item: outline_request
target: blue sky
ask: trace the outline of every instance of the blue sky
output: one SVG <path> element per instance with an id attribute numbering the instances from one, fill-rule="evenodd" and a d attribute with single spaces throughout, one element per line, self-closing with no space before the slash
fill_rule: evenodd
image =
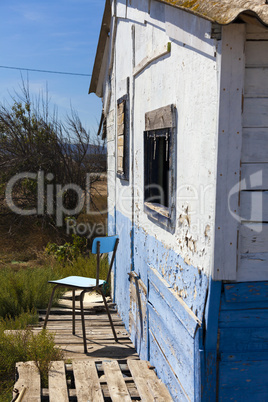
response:
<path id="1" fill-rule="evenodd" d="M 91 74 L 93 67 L 105 2 L 104 0 L 0 0 L 0 65 L 24 68 Z M 82 121 L 92 133 L 92 137 L 96 134 L 101 113 L 101 100 L 94 94 L 88 95 L 90 77 L 63 75 L 33 72 L 28 72 L 31 94 L 37 94 L 48 89 L 51 105 L 56 105 L 61 118 L 70 111 L 70 103 L 77 111 Z M 18 90 L 21 83 L 21 71 L 0 68 L 0 103 L 10 99 L 9 92 L 13 94 L 14 90 Z M 22 72 L 23 77 L 27 81 L 27 72 Z"/>

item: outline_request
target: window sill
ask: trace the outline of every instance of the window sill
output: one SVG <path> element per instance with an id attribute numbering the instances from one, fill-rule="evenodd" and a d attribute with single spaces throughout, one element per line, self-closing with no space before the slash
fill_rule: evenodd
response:
<path id="1" fill-rule="evenodd" d="M 162 204 L 146 202 L 144 204 L 147 209 L 154 211 L 159 214 L 162 215 L 167 218 L 170 218 L 169 208 L 166 207 L 161 205 Z"/>
<path id="2" fill-rule="evenodd" d="M 117 172 L 117 178 L 121 179 L 119 180 L 129 181 L 129 178 L 127 173 L 121 173 Z"/>
<path id="3" fill-rule="evenodd" d="M 168 232 L 174 233 L 175 231 L 175 220 L 174 218 L 175 214 L 171 212 L 169 208 L 162 206 L 161 204 L 145 202 L 144 205 L 144 211 L 148 216 L 149 219 L 156 224 L 164 229 L 170 231 Z"/>

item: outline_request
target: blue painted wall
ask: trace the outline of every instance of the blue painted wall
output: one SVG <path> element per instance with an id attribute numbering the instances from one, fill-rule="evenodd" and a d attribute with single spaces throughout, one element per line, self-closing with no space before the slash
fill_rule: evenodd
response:
<path id="1" fill-rule="evenodd" d="M 144 232 L 142 228 L 135 227 L 134 240 L 134 256 L 135 270 L 140 276 L 142 280 L 146 283 L 148 274 L 148 267 L 153 267 L 159 272 L 172 288 L 174 288 L 183 299 L 184 301 L 199 319 L 202 319 L 206 293 L 208 285 L 208 280 L 207 276 L 196 268 L 185 263 L 183 258 L 171 249 L 166 247 L 154 237 Z"/>
<path id="2" fill-rule="evenodd" d="M 128 273 L 133 268 L 139 279 L 147 290 L 146 294 L 137 280 L 133 298 L 138 297 L 133 316 L 137 321 L 136 326 L 131 326 L 131 337 L 142 359 L 147 359 L 155 366 L 158 375 L 168 387 L 174 401 L 200 401 L 201 389 L 201 375 L 199 349 L 199 333 L 198 328 L 203 316 L 208 285 L 208 278 L 196 268 L 185 263 L 182 257 L 145 232 L 142 228 L 134 227 L 134 256 L 131 260 L 131 222 L 120 213 L 116 212 L 116 225 L 120 239 L 120 243 L 116 259 L 115 278 L 115 299 L 118 310 L 128 330 L 129 326 L 130 303 L 131 299 L 133 308 L 133 300 L 129 293 L 131 288 Z M 141 331 L 141 316 L 144 321 Z M 134 266 L 130 265 L 134 260 Z"/>
<path id="3" fill-rule="evenodd" d="M 129 283 L 129 278 L 128 274 L 131 270 L 131 223 L 129 219 L 124 218 L 124 216 L 116 211 L 115 212 L 114 216 L 110 215 L 108 217 L 108 234 L 119 234 L 120 238 L 116 258 L 114 274 L 114 295 L 118 310 L 122 319 L 128 329 L 129 325 L 129 312 L 130 306 Z"/>
<path id="4" fill-rule="evenodd" d="M 142 359 L 147 359 L 155 366 L 158 375 L 168 387 L 174 401 L 256 401 L 268 401 L 268 282 L 244 283 L 232 283 L 224 284 L 210 280 L 195 267 L 187 265 L 180 256 L 138 227 L 134 227 L 134 254 L 132 259 L 131 222 L 117 211 L 114 216 L 109 216 L 110 232 L 117 226 L 120 242 L 116 259 L 115 278 L 115 299 L 120 314 Z M 131 282 L 128 274 L 133 268 L 138 277 Z M 198 318 L 203 323 L 200 329 Z"/>

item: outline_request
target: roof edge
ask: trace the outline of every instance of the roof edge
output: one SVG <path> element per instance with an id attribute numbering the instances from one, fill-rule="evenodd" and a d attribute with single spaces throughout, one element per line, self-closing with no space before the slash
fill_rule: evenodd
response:
<path id="1" fill-rule="evenodd" d="M 89 93 L 96 93 L 98 84 L 101 67 L 104 52 L 107 38 L 109 37 L 111 20 L 111 9 L 110 0 L 106 0 L 104 12 L 101 27 L 98 43 L 95 59 L 93 69 L 90 85 L 88 94 Z"/>

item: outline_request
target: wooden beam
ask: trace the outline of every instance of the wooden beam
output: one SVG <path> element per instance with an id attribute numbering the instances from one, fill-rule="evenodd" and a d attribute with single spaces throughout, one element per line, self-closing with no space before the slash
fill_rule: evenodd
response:
<path id="1" fill-rule="evenodd" d="M 133 76 L 135 76 L 142 72 L 146 67 L 154 61 L 170 53 L 171 53 L 171 42 L 169 42 L 163 46 L 159 47 L 158 47 L 154 50 L 148 55 L 143 59 L 141 61 L 138 65 L 134 67 L 133 72 Z"/>
<path id="2" fill-rule="evenodd" d="M 236 280 L 237 250 L 237 232 L 239 225 L 239 221 L 234 218 L 235 214 L 239 216 L 239 188 L 235 192 L 234 188 L 239 185 L 241 149 L 242 145 L 242 101 L 244 82 L 245 58 L 244 50 L 245 40 L 245 24 L 231 24 L 222 28 L 222 44 L 220 84 L 219 113 L 218 136 L 218 155 L 216 201 L 215 228 L 214 251 L 214 263 L 212 269 L 212 277 L 216 280 Z M 229 198 L 232 191 L 233 195 Z"/>
<path id="3" fill-rule="evenodd" d="M 171 306 L 172 310 L 182 324 L 191 336 L 193 339 L 198 326 L 201 326 L 201 322 L 199 319 L 187 305 L 184 301 L 178 294 L 167 282 L 158 272 L 155 268 L 151 267 L 148 271 L 148 278 L 152 286 L 154 286 L 163 298 L 168 305 Z M 150 292 L 149 294 L 149 302 L 150 300 Z"/>

